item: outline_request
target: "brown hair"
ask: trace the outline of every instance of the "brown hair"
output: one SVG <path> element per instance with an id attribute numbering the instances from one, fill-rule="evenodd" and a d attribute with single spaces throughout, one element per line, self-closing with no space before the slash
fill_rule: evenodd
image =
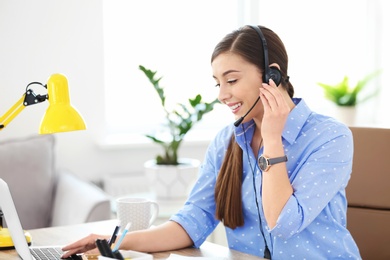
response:
<path id="1" fill-rule="evenodd" d="M 225 226 L 233 229 L 244 224 L 244 220 L 241 195 L 243 163 L 242 158 L 243 154 L 242 150 L 236 142 L 233 134 L 224 158 L 217 180 L 215 190 L 216 212 L 216 218 L 222 221 Z M 212 53 L 211 62 L 219 55 L 226 52 L 231 52 L 239 55 L 248 62 L 255 65 L 264 74 L 264 54 L 262 42 L 255 30 L 247 25 L 232 32 L 224 37 L 217 45 Z M 292 98 L 294 94 L 294 89 L 287 76 L 288 64 L 288 56 L 284 45 L 280 38 L 271 30 L 265 27 L 259 26 L 267 42 L 268 48 L 269 64 L 276 63 L 280 66 L 282 77 L 281 87 L 287 90 L 288 94 Z"/>
<path id="2" fill-rule="evenodd" d="M 235 141 L 234 135 L 232 135 L 225 157 L 218 176 L 215 188 L 216 212 L 216 218 L 222 221 L 224 225 L 233 229 L 244 224 L 244 220 L 242 208 L 241 194 L 242 178 L 242 156 L 243 154 L 241 149 Z"/>

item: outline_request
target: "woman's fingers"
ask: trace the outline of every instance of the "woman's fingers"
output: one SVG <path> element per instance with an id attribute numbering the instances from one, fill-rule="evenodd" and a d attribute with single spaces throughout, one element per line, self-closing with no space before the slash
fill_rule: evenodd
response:
<path id="1" fill-rule="evenodd" d="M 96 248 L 95 240 L 99 238 L 104 239 L 108 238 L 109 237 L 100 235 L 92 234 L 91 234 L 79 240 L 62 248 L 63 251 L 65 252 L 62 258 L 66 258 L 74 254 L 78 254 L 90 251 Z"/>
<path id="2" fill-rule="evenodd" d="M 263 96 L 266 100 L 266 104 L 268 105 L 267 109 L 275 110 L 279 108 L 279 106 L 287 105 L 284 99 L 282 94 L 277 87 L 271 78 L 270 83 L 270 84 L 263 83 L 261 89 L 260 87 L 260 91 Z"/>

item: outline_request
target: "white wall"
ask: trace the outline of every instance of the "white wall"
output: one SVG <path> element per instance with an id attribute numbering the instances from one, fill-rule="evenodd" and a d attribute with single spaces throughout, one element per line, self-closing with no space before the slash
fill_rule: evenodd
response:
<path id="1" fill-rule="evenodd" d="M 101 149 L 98 145 L 98 139 L 103 133 L 104 80 L 103 65 L 103 46 L 102 5 L 101 0 L 78 0 L 54 1 L 44 0 L 28 1 L 18 0 L 14 1 L 0 0 L 0 115 L 4 114 L 22 95 L 28 83 L 35 81 L 46 83 L 50 75 L 54 73 L 62 73 L 68 77 L 71 102 L 83 116 L 87 125 L 87 130 L 67 133 L 55 134 L 57 139 L 57 166 L 70 169 L 78 175 L 90 180 L 99 180 L 106 173 L 142 172 L 143 162 L 153 157 L 158 147 L 151 145 L 140 147 L 127 147 L 119 149 Z M 49 103 L 47 102 L 27 107 L 0 133 L 1 140 L 12 138 L 21 138 L 37 134 L 41 118 Z M 196 144 L 195 147 L 183 147 L 183 156 L 189 156 L 202 159 L 206 144 Z M 47 92 L 35 85 L 34 90 L 37 94 Z"/>

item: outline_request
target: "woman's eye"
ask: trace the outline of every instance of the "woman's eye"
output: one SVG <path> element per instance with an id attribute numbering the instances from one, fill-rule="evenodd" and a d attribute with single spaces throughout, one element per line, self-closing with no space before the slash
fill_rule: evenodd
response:
<path id="1" fill-rule="evenodd" d="M 235 79 L 231 80 L 227 80 L 227 84 L 233 84 L 237 82 L 237 80 Z M 218 83 L 214 86 L 216 87 L 220 87 L 220 83 Z"/>

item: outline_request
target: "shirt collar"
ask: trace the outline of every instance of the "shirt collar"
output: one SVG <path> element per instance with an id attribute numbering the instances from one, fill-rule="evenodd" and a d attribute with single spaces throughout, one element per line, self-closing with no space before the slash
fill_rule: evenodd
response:
<path id="1" fill-rule="evenodd" d="M 289 115 L 284 129 L 282 134 L 283 138 L 291 144 L 296 140 L 303 127 L 309 118 L 313 111 L 309 108 L 304 100 L 300 98 L 293 98 L 293 101 L 296 106 L 292 109 Z"/>

